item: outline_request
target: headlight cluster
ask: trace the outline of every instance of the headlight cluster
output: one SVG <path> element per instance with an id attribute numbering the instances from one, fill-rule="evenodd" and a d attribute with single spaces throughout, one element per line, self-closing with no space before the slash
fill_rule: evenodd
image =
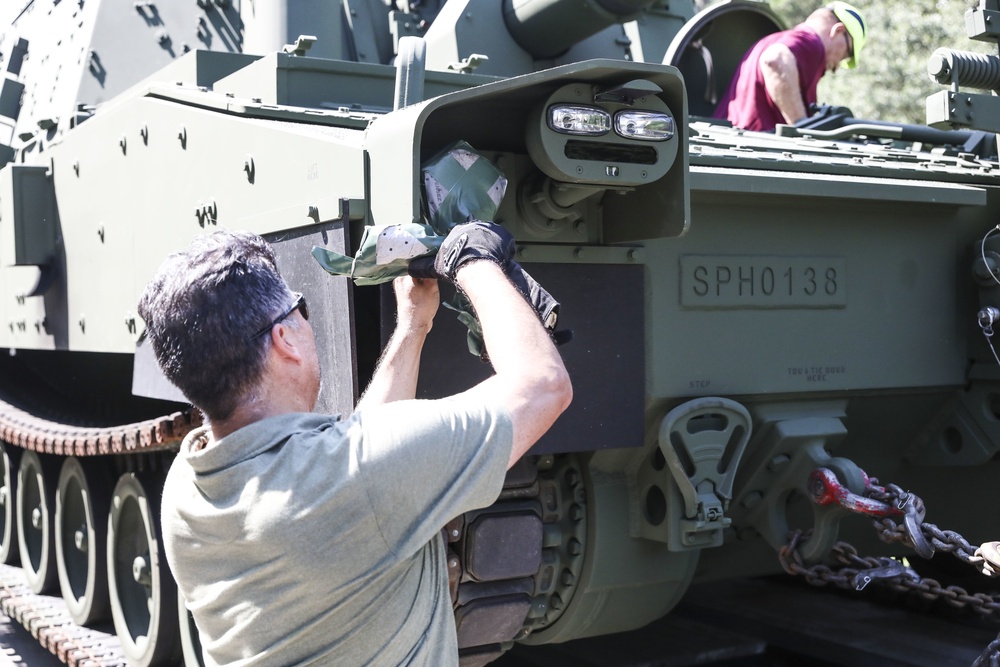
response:
<path id="1" fill-rule="evenodd" d="M 580 136 L 601 136 L 609 133 L 613 128 L 616 133 L 624 138 L 648 141 L 665 141 L 673 137 L 675 132 L 674 118 L 669 114 L 649 111 L 621 110 L 612 115 L 603 109 L 596 107 L 577 105 L 557 104 L 549 107 L 547 117 L 549 127 L 558 133 Z"/>

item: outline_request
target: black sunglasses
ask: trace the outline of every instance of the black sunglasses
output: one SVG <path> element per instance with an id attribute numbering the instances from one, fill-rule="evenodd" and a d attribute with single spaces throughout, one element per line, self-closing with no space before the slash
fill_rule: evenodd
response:
<path id="1" fill-rule="evenodd" d="M 247 339 L 253 340 L 263 335 L 271 330 L 274 326 L 292 315 L 296 310 L 300 310 L 303 318 L 307 320 L 309 319 L 307 303 L 304 296 L 300 293 L 295 293 L 296 299 L 292 306 L 286 311 L 272 321 L 265 327 L 261 329 Z"/>

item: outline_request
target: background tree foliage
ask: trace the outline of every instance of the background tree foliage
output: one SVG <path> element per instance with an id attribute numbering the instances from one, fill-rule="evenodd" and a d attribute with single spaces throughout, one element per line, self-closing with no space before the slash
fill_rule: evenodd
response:
<path id="1" fill-rule="evenodd" d="M 854 70 L 842 68 L 833 75 L 828 74 L 821 80 L 818 90 L 818 102 L 850 107 L 855 117 L 925 124 L 925 97 L 944 88 L 932 80 L 926 72 L 927 61 L 936 48 L 945 47 L 961 50 L 997 54 L 997 45 L 970 40 L 965 33 L 964 15 L 967 10 L 978 5 L 977 0 L 847 0 L 862 12 L 869 27 L 869 40 L 861 55 L 859 67 Z M 790 27 L 804 19 L 811 11 L 822 4 L 824 0 L 771 0 L 770 6 Z"/>

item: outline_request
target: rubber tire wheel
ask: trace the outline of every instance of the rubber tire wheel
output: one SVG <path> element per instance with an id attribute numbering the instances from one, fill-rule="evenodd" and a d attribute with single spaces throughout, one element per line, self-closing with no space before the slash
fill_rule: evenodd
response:
<path id="1" fill-rule="evenodd" d="M 61 592 L 73 621 L 80 626 L 107 619 L 111 613 L 107 581 L 107 521 L 111 499 L 111 478 L 107 471 L 92 462 L 83 462 L 75 457 L 69 457 L 63 463 L 57 487 L 55 517 L 55 533 L 58 575 Z"/>
<path id="2" fill-rule="evenodd" d="M 162 479 L 157 476 L 148 476 L 126 472 L 119 479 L 113 492 L 108 527 L 107 550 L 107 570 L 114 627 L 130 667 L 153 667 L 176 664 L 181 658 L 181 644 L 179 635 L 176 585 L 167 566 L 159 534 L 158 517 Z"/>

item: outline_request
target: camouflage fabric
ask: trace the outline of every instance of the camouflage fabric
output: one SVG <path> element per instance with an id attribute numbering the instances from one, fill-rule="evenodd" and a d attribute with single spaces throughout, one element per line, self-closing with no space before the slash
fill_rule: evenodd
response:
<path id="1" fill-rule="evenodd" d="M 427 218 L 421 223 L 409 223 L 367 226 L 357 252 L 353 258 L 318 247 L 313 248 L 313 255 L 323 268 L 331 274 L 349 276 L 359 285 L 379 284 L 406 274 L 410 259 L 435 253 L 444 238 L 456 224 L 474 220 L 492 220 L 505 193 L 507 180 L 491 162 L 480 155 L 467 142 L 459 142 L 429 160 L 422 170 Z"/>
<path id="2" fill-rule="evenodd" d="M 366 226 L 356 255 L 349 257 L 316 246 L 311 253 L 321 266 L 331 274 L 350 276 L 358 286 L 380 284 L 406 274 L 411 259 L 435 253 L 454 225 L 474 220 L 493 221 L 506 190 L 507 179 L 499 169 L 464 141 L 460 141 L 429 160 L 422 169 L 426 218 L 424 222 Z M 458 319 L 469 328 L 468 343 L 470 352 L 482 357 L 483 343 L 480 325 L 467 298 L 457 291 L 454 300 L 444 305 L 458 313 Z"/>

